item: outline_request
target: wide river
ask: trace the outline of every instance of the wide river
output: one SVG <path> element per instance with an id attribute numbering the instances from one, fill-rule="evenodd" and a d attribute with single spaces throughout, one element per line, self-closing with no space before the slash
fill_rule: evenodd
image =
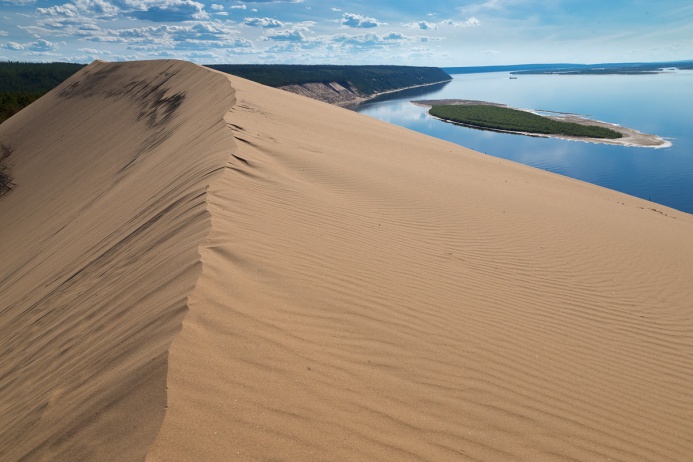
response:
<path id="1" fill-rule="evenodd" d="M 358 112 L 479 151 L 609 188 L 666 205 L 693 214 L 693 71 L 675 71 L 653 75 L 611 75 L 599 76 L 519 75 L 517 79 L 510 79 L 510 73 L 456 74 L 451 83 L 394 93 L 368 102 L 357 108 Z M 555 139 L 540 138 L 471 129 L 443 122 L 429 116 L 424 108 L 413 105 L 410 101 L 417 99 L 473 99 L 505 104 L 521 108 L 574 113 L 648 133 L 658 135 L 672 142 L 672 147 L 659 149 L 615 146 Z"/>

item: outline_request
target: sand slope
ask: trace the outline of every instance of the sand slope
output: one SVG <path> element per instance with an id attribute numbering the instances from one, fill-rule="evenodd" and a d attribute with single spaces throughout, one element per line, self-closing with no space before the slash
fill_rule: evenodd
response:
<path id="1" fill-rule="evenodd" d="M 71 454 L 109 456 L 153 460 L 688 460 L 693 452 L 693 285 L 693 217 L 621 194 L 476 153 L 313 100 L 232 77 L 230 87 L 224 77 L 185 63 L 118 64 L 128 79 L 140 72 L 155 80 L 163 65 L 182 69 L 173 88 L 193 94 L 175 112 L 179 127 L 130 167 L 121 187 L 114 179 L 129 157 L 111 144 L 137 145 L 152 130 L 133 120 L 133 98 L 80 97 L 79 105 L 53 96 L 1 134 L 17 137 L 17 155 L 36 156 L 13 167 L 18 189 L 0 201 L 0 216 L 11 219 L 1 232 L 2 258 L 15 263 L 2 270 L 0 396 L 0 447 L 5 459 Z M 126 157 L 117 165 L 91 160 L 87 147 L 61 163 L 32 146 L 54 146 L 83 136 L 115 157 Z M 91 108 L 79 128 L 49 112 L 66 104 Z M 108 121 L 132 136 L 95 135 Z M 63 122 L 49 143 L 46 126 Z M 81 163 L 92 167 L 76 174 Z"/>
<path id="2" fill-rule="evenodd" d="M 199 274 L 198 244 L 208 232 L 210 224 L 204 198 L 210 175 L 222 166 L 234 142 L 222 118 L 235 101 L 227 77 L 181 62 L 111 64 L 95 62 L 45 97 L 0 126 L 0 141 L 16 148 L 9 162 L 18 188 L 0 200 L 0 288 L 0 460 L 141 460 L 162 422 L 166 399 L 166 351 L 186 309 L 186 298 Z"/>

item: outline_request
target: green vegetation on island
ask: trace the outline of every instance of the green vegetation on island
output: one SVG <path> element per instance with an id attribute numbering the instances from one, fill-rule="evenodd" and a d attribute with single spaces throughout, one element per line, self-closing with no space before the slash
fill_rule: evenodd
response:
<path id="1" fill-rule="evenodd" d="M 273 87 L 279 87 L 291 85 L 300 85 L 308 83 L 320 83 L 327 84 L 336 82 L 348 88 L 350 84 L 365 95 L 369 95 L 421 85 L 430 84 L 451 80 L 453 78 L 440 68 L 430 67 L 396 66 L 351 66 L 329 65 L 248 65 L 234 64 L 232 65 L 208 65 L 207 67 Z"/>
<path id="2" fill-rule="evenodd" d="M 83 64 L 61 63 L 32 63 L 10 62 L 0 62 L 0 123 L 21 110 L 61 83 L 83 67 Z"/>
<path id="3" fill-rule="evenodd" d="M 557 135 L 592 138 L 615 139 L 621 138 L 622 134 L 614 130 L 599 126 L 587 125 L 571 122 L 564 122 L 525 111 L 504 107 L 489 105 L 433 105 L 429 111 L 430 115 L 446 120 L 478 128 L 516 132 L 522 132 L 546 135 Z"/>

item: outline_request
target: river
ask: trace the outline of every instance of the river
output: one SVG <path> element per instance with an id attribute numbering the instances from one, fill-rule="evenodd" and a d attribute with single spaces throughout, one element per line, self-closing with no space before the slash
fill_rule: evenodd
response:
<path id="1" fill-rule="evenodd" d="M 363 104 L 356 109 L 360 113 L 492 155 L 602 186 L 655 202 L 693 214 L 693 90 L 693 71 L 675 71 L 666 73 L 642 75 L 520 75 L 510 80 L 510 73 L 456 74 L 450 83 L 389 94 Z M 499 133 L 468 128 L 443 122 L 428 115 L 426 109 L 410 104 L 413 99 L 473 99 L 505 104 L 520 108 L 573 113 L 660 136 L 672 142 L 670 147 L 659 149 L 617 146 Z"/>

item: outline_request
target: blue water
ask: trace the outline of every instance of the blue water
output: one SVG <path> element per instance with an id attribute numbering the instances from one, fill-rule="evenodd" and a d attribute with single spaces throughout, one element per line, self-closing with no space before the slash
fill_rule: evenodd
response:
<path id="1" fill-rule="evenodd" d="M 508 73 L 464 74 L 454 75 L 453 81 L 447 84 L 395 93 L 369 102 L 356 109 L 361 113 L 482 152 L 599 185 L 669 206 L 693 214 L 693 71 L 678 71 L 674 73 L 647 75 L 568 76 L 548 75 L 522 75 L 510 80 Z M 522 108 L 574 113 L 660 136 L 673 143 L 671 147 L 659 149 L 616 146 L 507 134 L 471 129 L 443 122 L 429 116 L 425 109 L 409 103 L 415 99 L 473 99 L 506 104 Z"/>

